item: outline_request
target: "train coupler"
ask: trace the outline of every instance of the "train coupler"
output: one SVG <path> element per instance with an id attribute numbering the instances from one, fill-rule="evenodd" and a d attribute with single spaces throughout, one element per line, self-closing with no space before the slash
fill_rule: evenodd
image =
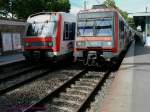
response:
<path id="1" fill-rule="evenodd" d="M 97 58 L 96 60 L 96 55 L 89 55 L 88 53 L 87 58 L 84 59 L 84 65 L 89 66 L 96 66 L 96 62 Z"/>

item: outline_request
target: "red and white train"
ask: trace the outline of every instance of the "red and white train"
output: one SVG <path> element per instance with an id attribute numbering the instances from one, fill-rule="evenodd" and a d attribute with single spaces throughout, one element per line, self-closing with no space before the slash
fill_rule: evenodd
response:
<path id="1" fill-rule="evenodd" d="M 68 13 L 62 12 L 43 12 L 35 14 L 32 15 L 27 19 L 28 27 L 26 36 L 23 41 L 24 41 L 24 55 L 26 59 L 50 59 L 55 62 L 65 58 L 68 56 L 73 56 L 74 41 L 75 37 L 76 21 L 76 17 L 73 15 Z"/>
<path id="2" fill-rule="evenodd" d="M 114 9 L 104 8 L 100 8 L 102 9 L 92 9 L 80 11 L 77 15 L 77 33 L 76 35 L 74 53 L 75 61 L 83 61 L 85 65 L 100 65 L 106 62 L 111 62 L 116 63 L 121 54 L 127 47 L 131 40 L 132 34 L 132 28 L 130 28 L 118 11 Z"/>

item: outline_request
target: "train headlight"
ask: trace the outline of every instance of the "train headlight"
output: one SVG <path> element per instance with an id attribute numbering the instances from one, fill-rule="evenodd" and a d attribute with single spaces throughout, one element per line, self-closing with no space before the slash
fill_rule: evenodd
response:
<path id="1" fill-rule="evenodd" d="M 25 45 L 27 47 L 31 46 L 30 45 L 30 43 L 26 42 Z"/>
<path id="2" fill-rule="evenodd" d="M 48 47 L 52 47 L 53 46 L 53 42 L 48 42 L 47 45 Z"/>
<path id="3" fill-rule="evenodd" d="M 108 47 L 109 46 L 112 46 L 112 42 L 107 42 Z"/>
<path id="4" fill-rule="evenodd" d="M 76 42 L 76 46 L 79 47 L 85 47 L 85 42 Z"/>

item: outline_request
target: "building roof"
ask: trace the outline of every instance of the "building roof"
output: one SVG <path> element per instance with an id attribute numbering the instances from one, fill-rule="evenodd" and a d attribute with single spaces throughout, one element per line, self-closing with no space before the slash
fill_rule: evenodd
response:
<path id="1" fill-rule="evenodd" d="M 139 12 L 131 14 L 133 16 L 150 16 L 150 12 Z"/>

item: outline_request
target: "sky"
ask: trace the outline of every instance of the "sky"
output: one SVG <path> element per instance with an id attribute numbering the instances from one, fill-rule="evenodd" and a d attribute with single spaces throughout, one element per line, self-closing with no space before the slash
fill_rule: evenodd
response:
<path id="1" fill-rule="evenodd" d="M 129 13 L 141 12 L 145 12 L 146 10 L 146 6 L 149 13 L 150 11 L 150 0 L 115 0 L 117 6 L 124 11 L 127 11 Z M 70 0 L 71 4 L 71 13 L 74 13 L 75 14 L 80 10 L 84 9 L 84 2 L 85 0 L 74 0 Z M 87 3 L 87 7 L 88 9 L 92 7 L 92 5 L 96 4 L 100 3 L 99 4 L 104 2 L 104 0 L 86 0 L 87 2 L 85 3 Z"/>

